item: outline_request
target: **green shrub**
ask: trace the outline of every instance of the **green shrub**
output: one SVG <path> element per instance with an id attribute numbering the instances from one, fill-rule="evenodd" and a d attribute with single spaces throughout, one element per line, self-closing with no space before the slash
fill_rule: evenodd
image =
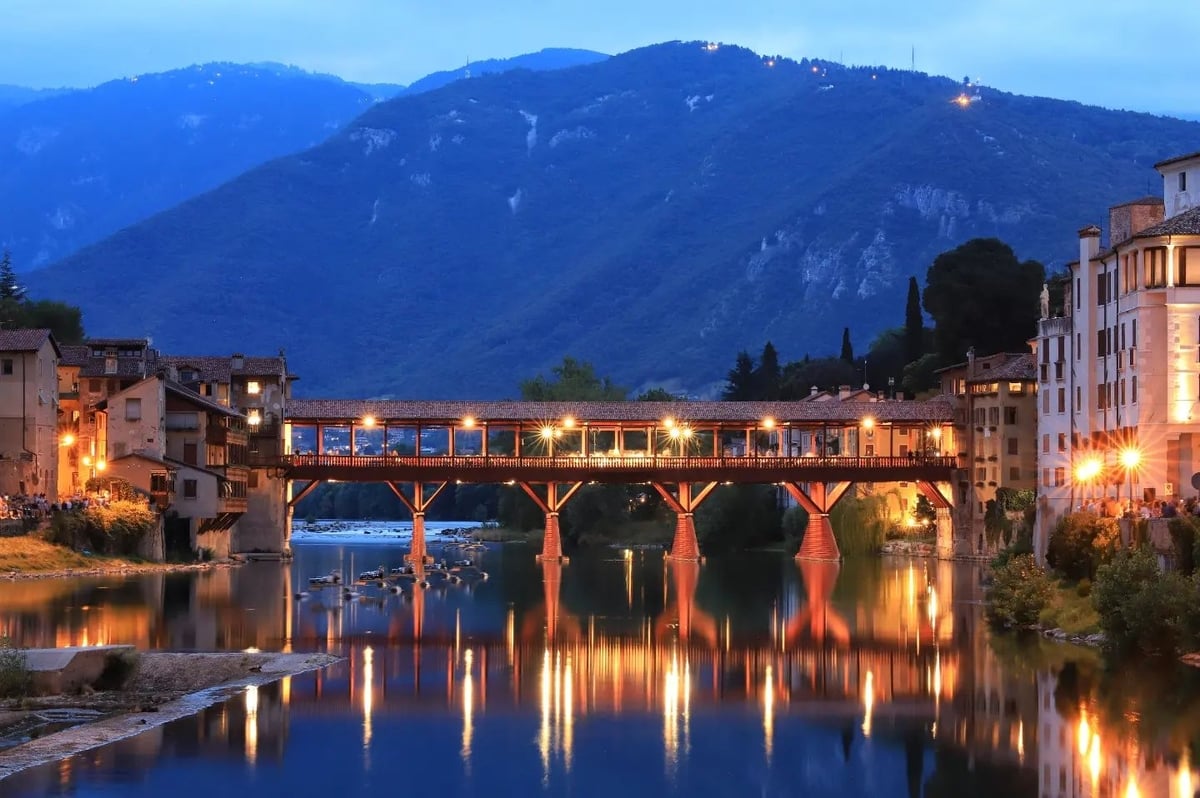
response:
<path id="1" fill-rule="evenodd" d="M 9 638 L 0 636 L 0 698 L 11 698 L 24 696 L 28 693 L 31 686 L 31 674 L 26 665 L 26 660 L 24 652 L 14 646 Z"/>
<path id="2" fill-rule="evenodd" d="M 1054 590 L 1050 578 L 1030 554 L 1012 554 L 1007 552 L 1001 557 L 997 557 L 992 566 L 992 582 L 986 593 L 988 618 L 994 623 L 1007 627 L 1027 627 L 1033 625 L 1050 602 Z"/>
<path id="3" fill-rule="evenodd" d="M 1047 563 L 1066 578 L 1074 580 L 1095 577 L 1097 568 L 1109 560 L 1120 545 L 1119 527 L 1116 519 L 1101 517 L 1091 513 L 1073 513 L 1062 518 L 1057 524 L 1048 541 L 1046 556 Z"/>
<path id="4" fill-rule="evenodd" d="M 1086 578 L 1081 579 L 1076 586 L 1076 594 L 1081 598 L 1085 598 L 1091 596 L 1092 584 L 1091 580 L 1085 577 Z"/>
<path id="5" fill-rule="evenodd" d="M 87 548 L 97 553 L 116 555 L 128 555 L 134 553 L 141 539 L 152 530 L 157 522 L 157 516 L 144 501 L 111 501 L 107 506 L 95 506 L 83 511 L 72 511 L 56 513 L 52 518 L 48 538 L 51 542 L 77 549 Z"/>
<path id="6" fill-rule="evenodd" d="M 1196 605 L 1197 583 L 1175 572 L 1161 573 L 1154 553 L 1144 548 L 1119 551 L 1112 561 L 1099 569 L 1094 587 L 1093 598 L 1109 649 L 1118 654 L 1138 653 L 1150 656 L 1173 656 L 1196 643 L 1196 634 L 1200 627 Z"/>
<path id="7" fill-rule="evenodd" d="M 1197 534 L 1195 521 L 1188 517 L 1176 517 L 1169 520 L 1169 531 L 1172 539 L 1175 555 L 1175 566 L 1182 574 L 1191 575 L 1195 570 L 1195 554 L 1197 539 Z"/>

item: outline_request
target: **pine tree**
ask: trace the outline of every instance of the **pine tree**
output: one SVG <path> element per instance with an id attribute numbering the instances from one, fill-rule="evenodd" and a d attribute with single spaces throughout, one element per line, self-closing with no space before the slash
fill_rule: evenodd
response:
<path id="1" fill-rule="evenodd" d="M 756 391 L 756 399 L 774 401 L 780 398 L 781 378 L 781 369 L 779 363 L 777 350 L 769 340 L 763 348 L 755 375 Z"/>
<path id="2" fill-rule="evenodd" d="M 8 300 L 19 301 L 24 297 L 25 289 L 19 284 L 11 262 L 11 253 L 6 249 L 0 257 L 0 300 Z"/>
<path id="3" fill-rule="evenodd" d="M 905 314 L 904 342 L 905 350 L 905 364 L 910 363 L 919 359 L 923 353 L 923 345 L 924 331 L 920 292 L 916 277 L 910 277 Z"/>
<path id="4" fill-rule="evenodd" d="M 850 336 L 850 330 L 846 326 L 843 333 L 840 358 L 847 363 L 854 363 L 854 356 Z"/>
<path id="5" fill-rule="evenodd" d="M 723 393 L 723 399 L 731 401 L 749 401 L 755 398 L 756 369 L 753 358 L 744 350 L 738 354 L 735 366 L 727 375 L 727 385 Z"/>

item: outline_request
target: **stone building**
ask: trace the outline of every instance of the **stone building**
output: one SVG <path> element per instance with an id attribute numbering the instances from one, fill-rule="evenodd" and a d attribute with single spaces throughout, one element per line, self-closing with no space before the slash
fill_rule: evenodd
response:
<path id="1" fill-rule="evenodd" d="M 1110 208 L 1108 246 L 1102 245 L 1103 231 L 1093 224 L 1079 231 L 1079 260 L 1069 265 L 1070 277 L 1063 308 L 1045 308 L 1035 343 L 1043 402 L 1039 417 L 1039 453 L 1040 495 L 1036 541 L 1040 555 L 1056 520 L 1086 501 L 1114 513 L 1133 503 L 1195 497 L 1200 483 L 1200 437 L 1195 430 L 1200 399 L 1200 175 L 1200 152 L 1160 162 L 1155 167 L 1163 179 L 1163 197 L 1148 197 Z"/>
<path id="2" fill-rule="evenodd" d="M 57 479 L 60 445 L 57 414 L 58 396 L 57 366 L 61 352 L 49 329 L 22 329 L 18 330 L 0 330 L 0 495 L 44 494 L 50 502 L 57 498 Z"/>
<path id="3" fill-rule="evenodd" d="M 956 403 L 954 428 L 959 446 L 958 453 L 967 475 L 955 488 L 956 530 L 961 530 L 955 554 L 990 555 L 1004 547 L 1007 541 L 988 533 L 986 520 L 989 502 L 995 501 L 1002 490 L 1017 491 L 1035 490 L 1037 486 L 1037 386 L 1034 360 L 1031 354 L 1001 353 L 981 358 L 969 351 L 967 362 L 939 370 L 942 395 L 953 398 Z"/>

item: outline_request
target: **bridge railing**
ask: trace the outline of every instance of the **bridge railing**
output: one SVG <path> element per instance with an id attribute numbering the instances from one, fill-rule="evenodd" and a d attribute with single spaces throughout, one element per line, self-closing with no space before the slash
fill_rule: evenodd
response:
<path id="1" fill-rule="evenodd" d="M 649 468 L 666 470 L 699 471 L 703 470 L 752 472 L 758 470 L 777 472 L 781 470 L 845 470 L 950 469 L 956 467 L 957 461 L 953 456 L 754 456 L 587 455 L 522 456 L 500 455 L 358 455 L 289 454 L 257 458 L 250 464 L 262 467 L 351 469 L 358 470 L 408 468 L 453 469 L 461 471 L 488 470 L 556 469 L 564 471 L 581 470 L 644 471 Z"/>

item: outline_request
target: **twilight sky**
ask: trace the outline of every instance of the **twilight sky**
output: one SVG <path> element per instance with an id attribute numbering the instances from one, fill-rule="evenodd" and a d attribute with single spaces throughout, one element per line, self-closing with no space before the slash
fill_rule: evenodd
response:
<path id="1" fill-rule="evenodd" d="M 1000 90 L 1078 100 L 1111 107 L 1200 115 L 1193 43 L 1200 39 L 1200 3 L 1193 0 L 1144 0 L 1139 4 L 1109 0 L 763 0 L 315 0 L 0 0 L 0 82 L 38 87 L 92 85 L 115 78 L 212 61 L 277 61 L 358 81 L 406 83 L 432 71 L 460 66 L 467 60 L 509 56 L 553 46 L 586 48 L 613 53 L 667 40 L 713 40 L 744 45 L 762 53 L 840 59 L 847 63 L 908 67 L 914 45 L 918 70 L 959 78 L 968 75 Z"/>

